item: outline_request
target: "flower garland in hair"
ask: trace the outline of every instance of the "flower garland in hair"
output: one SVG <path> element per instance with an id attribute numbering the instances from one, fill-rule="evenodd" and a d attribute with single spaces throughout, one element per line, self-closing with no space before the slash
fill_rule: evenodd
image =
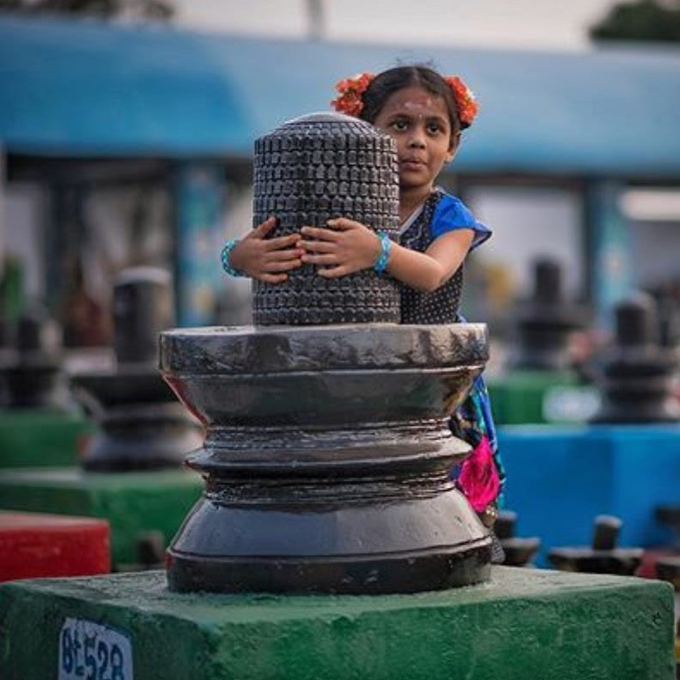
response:
<path id="1" fill-rule="evenodd" d="M 479 106 L 473 93 L 467 86 L 459 76 L 448 76 L 443 78 L 453 92 L 458 112 L 459 119 L 463 127 L 469 127 L 472 123 L 478 112 Z"/>
<path id="2" fill-rule="evenodd" d="M 358 117 L 364 108 L 363 95 L 375 76 L 367 71 L 355 76 L 338 81 L 335 86 L 338 96 L 330 102 L 335 110 L 350 116 Z M 452 91 L 462 127 L 467 128 L 472 124 L 478 112 L 479 106 L 473 93 L 459 76 L 447 76 L 442 78 L 448 84 Z"/>
<path id="3" fill-rule="evenodd" d="M 364 72 L 352 77 L 340 80 L 334 87 L 339 94 L 331 103 L 335 110 L 350 116 L 358 117 L 363 109 L 364 104 L 362 97 L 363 94 L 370 84 L 374 77 L 371 73 Z"/>

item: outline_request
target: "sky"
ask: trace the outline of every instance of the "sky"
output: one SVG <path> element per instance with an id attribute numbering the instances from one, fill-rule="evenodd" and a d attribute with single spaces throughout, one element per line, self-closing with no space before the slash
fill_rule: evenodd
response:
<path id="1" fill-rule="evenodd" d="M 615 0 L 316 0 L 321 5 L 325 38 L 332 40 L 385 42 L 400 44 L 439 44 L 451 46 L 562 50 L 580 50 L 588 47 L 587 27 L 606 15 Z M 252 34 L 296 38 L 304 37 L 309 31 L 309 5 L 313 0 L 171 0 L 176 9 L 175 22 L 180 26 L 205 31 Z"/>

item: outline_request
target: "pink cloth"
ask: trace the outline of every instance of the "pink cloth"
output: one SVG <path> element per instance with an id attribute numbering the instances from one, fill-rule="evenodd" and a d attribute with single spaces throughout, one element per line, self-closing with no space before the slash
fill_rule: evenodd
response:
<path id="1" fill-rule="evenodd" d="M 461 490 L 476 512 L 481 512 L 498 497 L 500 486 L 500 478 L 494 460 L 492 450 L 487 437 L 483 436 L 479 443 L 470 456 L 462 463 L 461 470 L 457 481 Z"/>

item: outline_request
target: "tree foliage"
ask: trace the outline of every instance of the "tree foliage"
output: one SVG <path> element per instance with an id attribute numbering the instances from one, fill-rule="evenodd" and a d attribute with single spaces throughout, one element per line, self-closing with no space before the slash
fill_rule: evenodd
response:
<path id="1" fill-rule="evenodd" d="M 635 2 L 628 2 L 615 4 L 604 19 L 590 28 L 589 33 L 592 40 L 616 40 L 680 42 L 680 0 L 639 0 Z"/>
<path id="2" fill-rule="evenodd" d="M 93 16 L 106 19 L 113 18 L 146 19 L 167 20 L 173 15 L 174 9 L 171 3 L 161 0 L 0 0 L 0 11 L 8 11 L 24 15 L 34 15 L 45 14 L 60 15 L 64 14 Z"/>

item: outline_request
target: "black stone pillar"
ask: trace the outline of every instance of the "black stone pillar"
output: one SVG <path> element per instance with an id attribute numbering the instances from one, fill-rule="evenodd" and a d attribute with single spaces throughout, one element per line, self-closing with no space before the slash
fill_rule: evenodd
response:
<path id="1" fill-rule="evenodd" d="M 565 300 L 563 290 L 561 265 L 557 261 L 547 258 L 540 258 L 534 262 L 532 298 L 518 307 L 516 322 L 516 345 L 514 356 L 510 356 L 510 365 L 515 369 L 558 371 L 569 367 L 568 338 L 570 333 L 586 324 L 587 313 L 583 308 Z"/>
<path id="2" fill-rule="evenodd" d="M 617 544 L 622 522 L 617 517 L 602 515 L 595 518 L 592 542 L 591 547 L 568 547 L 552 549 L 549 553 L 549 560 L 559 570 L 590 573 L 605 573 L 623 575 L 633 575 L 642 561 L 643 548 L 618 548 Z"/>
<path id="3" fill-rule="evenodd" d="M 77 394 L 91 412 L 98 425 L 97 433 L 85 452 L 83 463 L 85 469 L 93 471 L 113 471 L 144 470 L 180 466 L 188 452 L 200 446 L 202 439 L 201 428 L 197 420 L 180 404 L 157 371 L 157 345 L 159 333 L 174 323 L 170 274 L 157 268 L 146 267 L 123 270 L 114 282 L 113 304 L 116 365 L 113 371 L 74 374 L 71 379 Z"/>
<path id="4" fill-rule="evenodd" d="M 536 537 L 517 537 L 515 534 L 517 523 L 517 513 L 510 511 L 501 511 L 494 525 L 494 531 L 501 544 L 505 555 L 505 559 L 503 563 L 507 566 L 515 566 L 519 567 L 532 566 L 532 563 L 540 547 L 540 539 Z"/>
<path id="5" fill-rule="evenodd" d="M 61 328 L 42 305 L 32 303 L 21 313 L 15 326 L 6 329 L 6 346 L 0 350 L 0 389 L 5 408 L 48 408 L 67 409 L 69 402 L 67 381 L 61 365 L 62 357 Z"/>
<path id="6" fill-rule="evenodd" d="M 398 229 L 398 204 L 397 162 L 393 141 L 364 121 L 338 114 L 327 113 L 301 117 L 283 125 L 256 142 L 254 164 L 254 224 L 258 225 L 273 214 L 278 218 L 276 236 L 298 232 L 302 226 L 324 227 L 329 219 L 346 216 L 396 238 Z M 366 270 L 340 278 L 328 279 L 315 275 L 315 266 L 306 265 L 290 273 L 287 281 L 277 286 L 254 281 L 254 324 L 259 325 L 309 325 L 335 323 L 399 322 L 399 295 L 397 286 L 391 278 Z"/>
<path id="7" fill-rule="evenodd" d="M 167 552 L 168 586 L 175 591 L 384 593 L 412 592 L 478 583 L 490 578 L 491 537 L 449 476 L 452 468 L 469 454 L 470 446 L 452 436 L 447 422 L 489 357 L 486 329 L 483 325 L 399 326 L 398 287 L 389 277 L 369 271 L 327 281 L 308 265 L 292 272 L 285 285 L 254 284 L 255 327 L 172 330 L 161 334 L 161 367 L 166 381 L 207 426 L 204 446 L 187 460 L 207 480 L 205 493 L 185 521 Z M 307 224 L 323 226 L 330 217 L 347 216 L 394 236 L 398 219 L 398 179 L 394 141 L 366 123 L 337 114 L 321 114 L 294 120 L 255 143 L 255 224 L 274 214 L 280 220 L 279 234 L 289 233 Z"/>
<path id="8" fill-rule="evenodd" d="M 615 310 L 616 326 L 614 343 L 604 354 L 599 385 L 602 396 L 602 406 L 591 422 L 598 423 L 646 423 L 677 422 L 680 418 L 680 406 L 673 393 L 673 381 L 677 366 L 676 349 L 660 345 L 658 313 L 656 302 L 650 295 L 639 293 L 618 304 Z"/>

